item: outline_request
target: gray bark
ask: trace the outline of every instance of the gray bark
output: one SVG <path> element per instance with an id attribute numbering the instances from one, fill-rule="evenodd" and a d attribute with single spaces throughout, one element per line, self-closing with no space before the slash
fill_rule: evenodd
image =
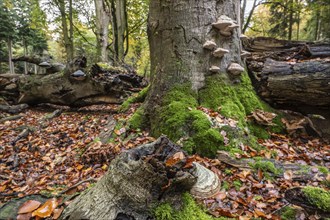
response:
<path id="1" fill-rule="evenodd" d="M 212 27 L 212 23 L 216 22 L 219 16 L 226 15 L 236 21 L 239 21 L 239 17 L 240 5 L 238 0 L 220 1 L 211 1 L 207 0 L 197 1 L 193 0 L 185 1 L 182 0 L 178 1 L 151 1 L 150 8 L 148 26 L 148 32 L 150 48 L 151 66 L 151 90 L 147 105 L 152 113 L 154 107 L 160 102 L 159 98 L 174 85 L 191 82 L 192 89 L 197 91 L 205 85 L 205 77 L 210 74 L 209 68 L 214 65 L 220 67 L 220 71 L 226 78 L 226 72 L 229 65 L 233 62 L 241 64 L 240 49 L 239 28 L 233 30 L 232 36 L 227 37 L 220 35 L 218 29 Z M 203 49 L 203 44 L 208 40 L 213 40 L 218 46 L 229 50 L 230 51 L 221 58 L 215 58 L 209 50 Z"/>
<path id="2" fill-rule="evenodd" d="M 97 48 L 100 61 L 104 62 L 108 62 L 109 61 L 108 54 L 108 48 L 107 50 L 108 44 L 109 27 L 110 21 L 110 10 L 108 6 L 105 2 L 104 0 L 94 0 L 95 5 L 96 19 L 96 30 L 97 44 L 98 48 Z"/>
<path id="3" fill-rule="evenodd" d="M 12 40 L 10 39 L 8 39 L 7 43 L 8 49 L 8 53 L 9 65 L 10 73 L 13 74 L 14 74 L 14 65 L 12 61 L 12 55 L 13 57 L 12 50 Z"/>

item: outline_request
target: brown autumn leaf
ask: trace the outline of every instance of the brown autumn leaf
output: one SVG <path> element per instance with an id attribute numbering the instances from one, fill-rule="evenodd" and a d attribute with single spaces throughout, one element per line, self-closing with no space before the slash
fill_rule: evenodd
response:
<path id="1" fill-rule="evenodd" d="M 288 171 L 285 171 L 283 175 L 284 177 L 284 179 L 288 180 L 292 180 L 293 174 L 294 173 L 290 170 L 286 170 Z"/>
<path id="2" fill-rule="evenodd" d="M 17 215 L 17 216 L 16 220 L 30 220 L 31 216 L 32 218 L 32 213 L 30 212 L 28 213 L 26 213 Z"/>
<path id="3" fill-rule="evenodd" d="M 32 213 L 33 218 L 35 216 L 37 216 L 43 218 L 45 218 L 51 216 L 51 215 L 56 207 L 57 207 L 58 203 L 56 198 L 52 198 L 52 199 L 47 200 L 43 205 Z"/>
<path id="4" fill-rule="evenodd" d="M 258 217 L 267 218 L 266 214 L 261 210 L 255 209 L 254 211 L 255 217 Z"/>
<path id="5" fill-rule="evenodd" d="M 39 201 L 33 200 L 29 200 L 27 201 L 21 205 L 18 211 L 18 214 L 22 214 L 31 212 L 37 209 L 41 204 Z"/>
<path id="6" fill-rule="evenodd" d="M 224 200 L 227 196 L 226 192 L 225 191 L 221 191 L 214 196 L 217 201 L 219 201 Z"/>
<path id="7" fill-rule="evenodd" d="M 166 160 L 165 165 L 169 167 L 172 166 L 173 166 L 185 158 L 185 154 L 184 156 L 183 152 L 179 151 L 180 152 L 175 153 L 173 156 Z"/>
<path id="8" fill-rule="evenodd" d="M 53 213 L 55 213 L 53 215 L 53 219 L 55 220 L 59 218 L 62 213 L 64 209 L 63 205 L 62 207 L 58 208 L 55 209 Z"/>
<path id="9" fill-rule="evenodd" d="M 263 173 L 261 169 L 258 169 L 258 179 L 260 182 L 263 178 Z"/>

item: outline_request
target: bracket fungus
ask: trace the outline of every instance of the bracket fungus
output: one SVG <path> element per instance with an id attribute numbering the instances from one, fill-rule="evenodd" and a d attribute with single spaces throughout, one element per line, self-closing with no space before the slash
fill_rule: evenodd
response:
<path id="1" fill-rule="evenodd" d="M 220 72 L 220 68 L 217 66 L 211 66 L 209 69 L 210 72 L 215 73 L 219 73 Z"/>
<path id="2" fill-rule="evenodd" d="M 219 192 L 221 187 L 221 185 L 220 181 L 218 177 L 215 173 L 201 165 L 195 162 L 193 162 L 194 168 L 193 174 L 197 177 L 197 181 L 193 187 L 192 187 L 190 192 L 194 197 L 203 199 L 204 198 L 208 198 L 213 196 Z"/>
<path id="3" fill-rule="evenodd" d="M 212 22 L 212 26 L 220 30 L 220 34 L 224 36 L 231 36 L 232 34 L 232 30 L 239 27 L 240 26 L 236 24 L 236 22 L 227 16 L 226 15 L 222 15 L 218 18 L 217 22 L 213 23 Z"/>
<path id="4" fill-rule="evenodd" d="M 222 48 L 217 48 L 213 53 L 214 56 L 216 57 L 220 57 L 220 58 L 224 56 L 224 54 L 229 53 L 229 50 Z"/>
<path id="5" fill-rule="evenodd" d="M 45 61 L 43 62 L 42 62 L 38 64 L 40 67 L 49 68 L 51 67 L 51 63 L 50 65 L 49 63 Z"/>
<path id="6" fill-rule="evenodd" d="M 82 71 L 80 70 L 78 70 L 71 74 L 71 75 L 74 79 L 79 80 L 84 80 L 86 78 L 86 74 Z"/>
<path id="7" fill-rule="evenodd" d="M 245 40 L 249 39 L 246 35 L 242 34 L 241 33 L 240 38 L 241 40 Z"/>
<path id="8" fill-rule="evenodd" d="M 210 50 L 212 50 L 216 48 L 217 46 L 218 45 L 214 42 L 209 40 L 207 41 L 203 44 L 203 48 Z"/>
<path id="9" fill-rule="evenodd" d="M 245 58 L 249 56 L 250 54 L 251 56 L 251 53 L 247 51 L 241 51 L 241 58 Z"/>
<path id="10" fill-rule="evenodd" d="M 243 68 L 240 64 L 236 63 L 231 63 L 228 68 L 228 72 L 232 74 L 233 75 L 237 75 L 241 74 L 244 70 L 244 66 Z"/>

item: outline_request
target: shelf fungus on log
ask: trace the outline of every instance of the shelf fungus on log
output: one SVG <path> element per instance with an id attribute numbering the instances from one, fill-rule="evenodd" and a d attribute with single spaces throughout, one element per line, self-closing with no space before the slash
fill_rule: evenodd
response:
<path id="1" fill-rule="evenodd" d="M 212 22 L 212 26 L 220 30 L 220 34 L 224 36 L 231 36 L 232 34 L 232 30 L 239 27 L 240 26 L 236 24 L 236 22 L 227 16 L 226 15 L 222 15 L 218 18 L 217 22 L 213 23 Z"/>
<path id="2" fill-rule="evenodd" d="M 191 189 L 190 192 L 194 197 L 203 199 L 204 198 L 208 198 L 213 196 L 219 192 L 221 187 L 221 185 L 220 181 L 218 177 L 215 173 L 201 165 L 197 163 L 193 162 L 194 168 L 193 175 L 197 177 L 197 181 Z"/>
<path id="3" fill-rule="evenodd" d="M 210 50 L 212 50 L 216 48 L 217 46 L 215 42 L 209 40 L 207 41 L 203 44 L 203 48 Z"/>
<path id="4" fill-rule="evenodd" d="M 240 36 L 241 41 L 242 40 L 248 40 L 249 39 L 246 35 L 242 34 Z"/>
<path id="5" fill-rule="evenodd" d="M 209 69 L 210 72 L 215 73 L 219 73 L 221 69 L 217 66 L 211 66 Z"/>
<path id="6" fill-rule="evenodd" d="M 237 63 L 231 63 L 228 68 L 228 72 L 232 74 L 233 75 L 240 75 L 244 70 L 244 68 L 240 65 Z"/>
<path id="7" fill-rule="evenodd" d="M 251 53 L 247 51 L 241 51 L 241 58 L 245 58 L 251 55 Z"/>
<path id="8" fill-rule="evenodd" d="M 220 58 L 224 56 L 224 54 L 229 53 L 229 50 L 222 48 L 217 48 L 213 53 L 213 54 L 215 57 L 219 57 Z"/>
<path id="9" fill-rule="evenodd" d="M 43 62 L 42 62 L 38 64 L 40 67 L 49 68 L 51 67 L 51 64 L 45 61 Z"/>
<path id="10" fill-rule="evenodd" d="M 86 74 L 81 70 L 79 70 L 75 71 L 75 72 L 71 74 L 71 78 L 72 77 L 77 80 L 84 80 L 86 78 Z"/>

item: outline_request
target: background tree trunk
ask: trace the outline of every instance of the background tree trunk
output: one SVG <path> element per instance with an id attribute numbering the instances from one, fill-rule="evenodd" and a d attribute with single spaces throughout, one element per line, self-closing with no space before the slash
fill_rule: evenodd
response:
<path id="1" fill-rule="evenodd" d="M 12 51 L 12 40 L 10 39 L 9 38 L 7 42 L 8 50 L 8 57 L 9 61 L 8 59 L 9 69 L 11 74 L 14 74 L 14 65 L 12 61 L 13 54 Z"/>
<path id="2" fill-rule="evenodd" d="M 104 0 L 94 0 L 95 5 L 96 19 L 96 30 L 97 44 L 97 48 L 99 59 L 99 60 L 103 62 L 107 62 L 109 61 L 108 48 L 108 37 L 109 33 L 110 17 L 110 10 L 108 6 Z"/>

